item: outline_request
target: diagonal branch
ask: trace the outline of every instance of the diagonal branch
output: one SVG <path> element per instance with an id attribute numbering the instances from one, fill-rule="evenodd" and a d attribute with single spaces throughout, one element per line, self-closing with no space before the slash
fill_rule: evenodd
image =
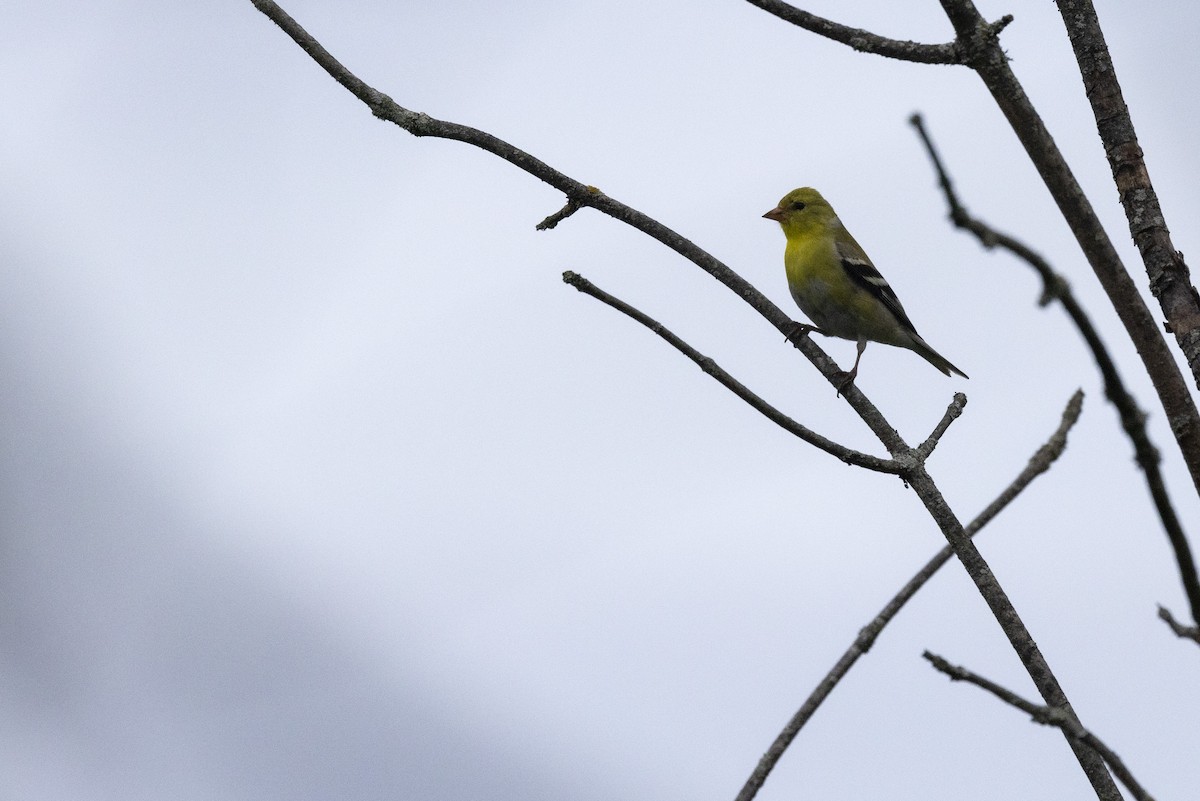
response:
<path id="1" fill-rule="evenodd" d="M 954 665 L 937 655 L 925 650 L 923 657 L 953 681 L 965 681 L 980 687 L 1006 703 L 1028 713 L 1036 723 L 1058 727 L 1068 736 L 1092 749 L 1099 754 L 1138 801 L 1153 801 L 1152 797 L 1137 781 L 1119 756 L 1090 731 L 1086 729 L 1072 716 L 1063 714 L 1062 710 L 1054 707 L 1032 703 L 1002 686 L 961 666 Z"/>
<path id="2" fill-rule="evenodd" d="M 1127 389 L 1115 364 L 1089 317 L 1075 297 L 1067 281 L 1055 271 L 1044 258 L 1020 241 L 993 228 L 970 214 L 960 201 L 947 171 L 920 115 L 915 113 L 910 120 L 921 139 L 932 162 L 949 207 L 949 216 L 954 225 L 973 233 L 986 248 L 1002 247 L 1027 262 L 1041 277 L 1043 282 L 1041 306 L 1058 299 L 1086 342 L 1102 375 L 1106 396 L 1117 409 L 1122 427 L 1133 444 L 1137 462 L 1144 474 L 1153 501 L 1174 552 L 1184 589 L 1190 605 L 1193 620 L 1200 621 L 1200 580 L 1187 538 L 1170 499 L 1160 467 L 1161 458 L 1146 429 L 1146 416 Z"/>
<path id="3" fill-rule="evenodd" d="M 584 277 L 571 271 L 563 273 L 564 282 L 597 299 L 643 325 L 685 355 L 704 371 L 756 410 L 791 434 L 848 464 L 883 473 L 903 474 L 911 463 L 911 459 L 884 459 L 850 449 L 816 433 L 784 414 L 735 379 L 712 359 L 700 353 L 660 323 L 624 301 L 601 289 Z"/>
<path id="4" fill-rule="evenodd" d="M 801 28 L 846 45 L 858 51 L 908 61 L 929 64 L 964 64 L 964 54 L 957 41 L 941 44 L 925 44 L 904 40 L 895 40 L 835 22 L 797 8 L 781 0 L 746 0 L 751 4 Z M 1010 14 L 993 25 L 993 34 L 997 34 L 1013 20 Z"/>
<path id="5" fill-rule="evenodd" d="M 735 801 L 752 801 L 788 747 L 838 683 L 871 647 L 882 631 L 906 604 L 953 555 L 950 545 L 946 545 L 917 572 L 884 607 L 876 617 L 861 630 L 853 642 L 803 703 L 763 756 L 738 795 Z M 1057 429 L 1035 453 L 1021 472 L 965 529 L 967 536 L 973 537 L 1008 505 L 1037 477 L 1046 472 L 1065 450 L 1068 433 L 1080 417 L 1084 393 L 1077 391 L 1068 402 Z"/>
<path id="6" fill-rule="evenodd" d="M 984 82 L 1046 185 L 1131 339 L 1154 386 L 1197 491 L 1200 491 L 1200 413 L 1158 325 L 1122 262 L 1112 242 L 1054 140 L 1009 65 L 1008 58 L 995 38 L 979 34 L 988 27 L 971 0 L 940 0 L 944 10 L 954 26 L 960 43 L 969 51 L 968 63 Z"/>
<path id="7" fill-rule="evenodd" d="M 1092 0 L 1059 0 L 1057 4 L 1080 69 L 1086 95 L 1091 105 L 1133 240 L 1139 250 L 1150 281 L 1150 288 L 1166 318 L 1167 330 L 1173 334 L 1191 369 L 1194 381 L 1200 386 L 1200 296 L 1191 282 L 1189 271 L 1182 254 L 1174 248 L 1157 195 L 1153 186 Z"/>

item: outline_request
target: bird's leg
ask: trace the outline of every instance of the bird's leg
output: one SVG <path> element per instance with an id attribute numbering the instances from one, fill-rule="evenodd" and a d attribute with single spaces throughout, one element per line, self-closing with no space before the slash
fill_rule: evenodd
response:
<path id="1" fill-rule="evenodd" d="M 859 338 L 857 344 L 857 352 L 855 361 L 853 366 L 838 386 L 837 396 L 840 397 L 842 391 L 853 382 L 857 375 L 859 364 L 867 343 L 866 338 Z"/>

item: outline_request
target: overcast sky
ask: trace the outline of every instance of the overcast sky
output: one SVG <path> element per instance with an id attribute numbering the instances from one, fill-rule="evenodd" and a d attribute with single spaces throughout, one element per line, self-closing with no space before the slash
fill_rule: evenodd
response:
<path id="1" fill-rule="evenodd" d="M 799 422 L 856 449 L 884 452 L 832 388 L 753 311 L 698 269 L 621 224 L 585 209 L 549 233 L 533 230 L 564 198 L 514 167 L 459 143 L 415 138 L 374 118 L 249 3 L 6 3 L 0 20 L 0 643 L 0 796 L 17 799 L 626 799 L 731 799 L 786 720 L 868 620 L 944 540 L 900 480 L 854 469 L 789 437 L 642 328 L 560 282 L 573 269 L 656 317 Z M 871 345 L 857 383 L 911 443 L 924 439 L 957 390 L 970 400 L 928 466 L 961 520 L 969 520 L 1011 480 L 1052 430 L 1076 387 L 1088 396 L 1064 458 L 982 534 L 980 544 L 1082 716 L 1159 799 L 1194 796 L 1200 738 L 1196 651 L 1154 619 L 1157 602 L 1187 614 L 1171 554 L 1090 357 L 1058 308 L 1038 309 L 1039 284 L 1027 268 L 953 230 L 907 115 L 922 111 L 971 210 L 1045 254 L 1073 283 L 1146 411 L 1179 512 L 1196 545 L 1200 506 L 1135 353 L 1034 172 L 974 73 L 858 55 L 735 0 L 620 2 L 286 2 L 283 6 L 349 68 L 406 107 L 487 130 L 691 237 L 796 316 L 783 280 L 781 232 L 760 216 L 795 186 L 818 186 L 894 286 L 924 338 L 972 377 L 947 379 L 909 351 Z M 1092 798 L 1062 736 L 931 670 L 919 655 L 927 648 L 1037 697 L 968 577 L 952 563 L 908 607 L 801 734 L 763 791 L 762 799 Z M 1194 257 L 1200 205 L 1198 8 L 1194 4 L 1097 2 L 1177 248 Z M 1002 38 L 1014 68 L 1145 288 L 1060 20 L 1050 2 L 982 3 L 985 16 L 1016 15 Z M 897 38 L 947 42 L 952 33 L 936 2 L 822 2 L 803 7 Z M 817 339 L 845 367 L 854 344 Z"/>

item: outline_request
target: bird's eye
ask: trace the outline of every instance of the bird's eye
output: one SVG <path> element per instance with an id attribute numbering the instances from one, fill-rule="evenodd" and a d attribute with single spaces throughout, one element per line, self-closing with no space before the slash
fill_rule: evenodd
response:
<path id="1" fill-rule="evenodd" d="M 795 211 L 799 211 L 804 209 L 806 204 L 801 201 L 793 201 L 788 208 Z"/>

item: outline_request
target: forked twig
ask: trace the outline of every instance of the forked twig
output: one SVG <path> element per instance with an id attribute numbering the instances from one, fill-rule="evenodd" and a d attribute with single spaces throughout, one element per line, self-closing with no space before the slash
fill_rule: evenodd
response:
<path id="1" fill-rule="evenodd" d="M 1081 725 L 1073 715 L 1067 715 L 1060 709 L 1031 702 L 1004 687 L 961 666 L 954 665 L 937 655 L 925 650 L 923 657 L 953 681 L 965 681 L 980 687 L 1006 703 L 1028 713 L 1036 723 L 1059 727 L 1064 733 L 1097 752 L 1112 770 L 1114 775 L 1129 789 L 1137 801 L 1154 801 L 1151 795 L 1137 781 L 1121 758 L 1095 735 Z"/>
<path id="2" fill-rule="evenodd" d="M 953 549 L 947 544 L 904 585 L 871 622 L 862 628 L 855 639 L 789 721 L 763 756 L 737 796 L 735 801 L 752 801 L 771 772 L 800 731 L 840 681 L 860 658 L 869 650 L 882 631 L 906 604 L 953 555 Z M 1050 437 L 1034 454 L 1021 472 L 965 529 L 967 535 L 973 537 L 1008 505 L 1037 477 L 1048 470 L 1065 449 L 1068 433 L 1079 418 L 1082 408 L 1083 394 L 1080 389 L 1071 398 L 1064 409 L 1059 425 Z"/>

